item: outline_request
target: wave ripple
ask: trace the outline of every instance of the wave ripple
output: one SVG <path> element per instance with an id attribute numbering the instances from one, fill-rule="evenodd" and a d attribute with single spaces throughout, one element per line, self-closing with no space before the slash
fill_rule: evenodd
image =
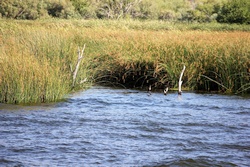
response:
<path id="1" fill-rule="evenodd" d="M 168 166 L 172 167 L 179 166 L 248 166 L 250 162 L 250 106 L 249 99 L 237 96 L 228 96 L 211 94 L 200 94 L 184 92 L 181 97 L 174 92 L 165 96 L 161 93 L 154 93 L 150 96 L 145 92 L 131 90 L 113 89 L 98 87 L 93 87 L 92 89 L 72 95 L 64 102 L 39 106 L 16 106 L 0 104 L 0 166 L 160 166 Z"/>

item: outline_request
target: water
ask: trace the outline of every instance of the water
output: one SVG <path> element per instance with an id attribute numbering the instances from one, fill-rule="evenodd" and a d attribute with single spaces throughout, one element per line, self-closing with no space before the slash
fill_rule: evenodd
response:
<path id="1" fill-rule="evenodd" d="M 39 106 L 16 106 L 0 104 L 0 166 L 116 166 L 238 166 L 249 166 L 250 162 L 250 99 L 237 96 L 229 96 L 210 94 L 200 94 L 184 92 L 180 98 L 175 91 L 165 96 L 161 93 L 154 93 L 150 96 L 145 92 L 132 90 L 114 89 L 99 87 L 94 87 L 89 90 L 72 95 L 64 102 Z"/>

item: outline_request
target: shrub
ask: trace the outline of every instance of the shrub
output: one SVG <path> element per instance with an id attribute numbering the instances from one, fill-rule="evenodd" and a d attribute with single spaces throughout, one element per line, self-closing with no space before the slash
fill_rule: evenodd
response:
<path id="1" fill-rule="evenodd" d="M 94 4 L 93 0 L 70 0 L 75 9 L 76 12 L 83 18 L 96 18 L 96 10 L 97 10 L 95 5 Z"/>
<path id="2" fill-rule="evenodd" d="M 44 7 L 46 6 L 44 2 L 43 1 L 35 0 L 28 0 L 24 2 L 23 1 L 15 0 L 7 0 L 3 1 L 0 1 L 0 13 L 2 16 L 3 17 L 17 19 L 29 19 L 33 20 L 41 17 L 45 17 L 47 16 L 47 12 L 45 8 Z"/>
<path id="3" fill-rule="evenodd" d="M 77 17 L 77 14 L 75 13 L 75 9 L 71 2 L 66 0 L 52 0 L 47 2 L 47 10 L 49 15 L 53 17 L 65 18 L 67 19 Z"/>
<path id="4" fill-rule="evenodd" d="M 28 0 L 24 1 L 16 0 L 7 0 L 3 1 L 0 1 L 0 14 L 1 16 L 6 18 L 21 19 L 36 20 L 35 19 L 47 17 L 49 15 L 53 17 L 66 18 L 70 18 L 77 17 L 74 6 L 72 5 L 70 1 L 66 0 L 46 0 L 42 1 L 36 0 Z"/>
<path id="5" fill-rule="evenodd" d="M 248 0 L 231 0 L 224 4 L 218 16 L 217 20 L 218 22 L 227 23 L 237 23 L 244 24 L 242 23 L 249 24 L 250 24 L 250 1 Z"/>

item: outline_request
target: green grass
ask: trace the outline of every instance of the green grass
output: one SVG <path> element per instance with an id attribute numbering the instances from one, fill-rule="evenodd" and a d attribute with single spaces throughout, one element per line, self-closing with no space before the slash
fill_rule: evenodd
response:
<path id="1" fill-rule="evenodd" d="M 141 88 L 152 84 L 154 88 L 161 88 L 167 84 L 174 90 L 177 86 L 178 78 L 184 64 L 187 68 L 184 75 L 183 86 L 188 89 L 207 91 L 217 91 L 227 93 L 250 93 L 250 51 L 249 47 L 250 41 L 249 26 L 218 24 L 186 24 L 152 21 L 145 22 L 128 20 L 115 21 L 101 20 L 49 20 L 29 21 L 1 20 L 0 27 L 0 103 L 36 103 L 57 101 L 63 98 L 70 92 L 85 88 L 92 84 L 122 85 L 126 87 Z M 72 89 L 72 75 L 70 66 L 75 66 L 77 59 L 77 47 L 86 44 L 84 56 L 77 77 L 76 86 Z M 87 78 L 88 82 L 80 83 Z"/>
<path id="2" fill-rule="evenodd" d="M 2 20 L 5 22 L 15 22 L 15 25 L 30 26 L 45 27 L 50 28 L 64 28 L 68 29 L 75 28 L 100 28 L 119 29 L 126 30 L 130 29 L 139 30 L 152 30 L 156 31 L 163 30 L 178 30 L 182 31 L 191 30 L 214 31 L 250 31 L 250 26 L 246 24 L 223 24 L 214 22 L 210 23 L 203 23 L 175 22 L 171 22 L 156 20 L 135 20 L 131 19 L 119 20 L 99 20 L 93 19 L 95 20 L 75 20 L 49 19 L 39 20 L 34 21 L 26 20 Z"/>

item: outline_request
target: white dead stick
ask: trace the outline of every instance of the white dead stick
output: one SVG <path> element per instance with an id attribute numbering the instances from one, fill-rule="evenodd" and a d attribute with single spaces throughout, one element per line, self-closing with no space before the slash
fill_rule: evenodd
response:
<path id="1" fill-rule="evenodd" d="M 167 95 L 168 89 L 170 88 L 166 87 L 164 90 L 164 95 Z"/>
<path id="2" fill-rule="evenodd" d="M 71 66 L 71 70 L 73 75 L 73 82 L 72 86 L 74 87 L 75 85 L 76 77 L 80 66 L 81 60 L 82 60 L 85 48 L 85 43 L 81 51 L 79 46 L 78 49 L 78 56 L 77 63 L 73 72 L 72 68 Z"/>
<path id="3" fill-rule="evenodd" d="M 182 93 L 181 88 L 183 80 L 182 82 L 182 80 L 183 74 L 185 70 L 186 66 L 185 68 L 185 64 L 183 68 L 183 69 L 180 75 L 179 81 L 178 94 L 181 95 Z"/>

